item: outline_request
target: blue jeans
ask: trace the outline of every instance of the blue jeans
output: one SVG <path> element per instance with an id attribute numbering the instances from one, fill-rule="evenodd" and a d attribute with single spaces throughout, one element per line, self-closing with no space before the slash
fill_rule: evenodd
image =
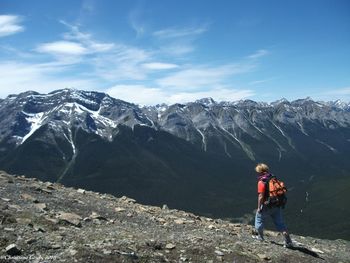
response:
<path id="1" fill-rule="evenodd" d="M 263 237 L 264 221 L 269 215 L 273 220 L 275 226 L 278 231 L 283 232 L 287 231 L 287 229 L 284 223 L 282 215 L 282 210 L 280 207 L 276 207 L 270 208 L 264 207 L 261 213 L 256 212 L 255 223 L 255 227 L 261 237 Z"/>

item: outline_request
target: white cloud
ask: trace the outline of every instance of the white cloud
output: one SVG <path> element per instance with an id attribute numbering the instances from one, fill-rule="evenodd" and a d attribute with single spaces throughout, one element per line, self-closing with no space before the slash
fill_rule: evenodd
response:
<path id="1" fill-rule="evenodd" d="M 167 44 L 162 46 L 160 50 L 163 53 L 168 54 L 172 56 L 180 56 L 185 55 L 194 51 L 195 49 L 195 48 L 192 44 L 188 43 L 170 43 L 172 44 Z"/>
<path id="2" fill-rule="evenodd" d="M 152 59 L 152 55 L 151 53 L 139 48 L 123 45 L 117 45 L 112 51 L 102 55 L 97 56 L 90 62 L 96 70 L 96 74 L 100 77 L 104 79 L 109 81 L 132 80 L 143 80 L 147 78 L 147 74 L 149 70 L 141 66 Z"/>
<path id="3" fill-rule="evenodd" d="M 203 98 L 210 97 L 217 101 L 234 101 L 247 98 L 253 96 L 254 92 L 250 90 L 239 90 L 227 88 L 215 88 L 207 91 L 189 92 L 182 91 L 176 92 L 169 90 L 157 88 L 152 88 L 141 85 L 116 85 L 106 90 L 106 93 L 116 98 L 124 100 L 130 102 L 143 105 L 154 105 L 164 103 L 170 104 L 192 102 L 199 99 Z"/>
<path id="4" fill-rule="evenodd" d="M 269 78 L 265 79 L 252 81 L 247 84 L 251 85 L 257 85 L 272 81 L 273 80 L 274 80 L 278 77 L 272 77 L 274 78 Z"/>
<path id="5" fill-rule="evenodd" d="M 165 95 L 164 91 L 158 88 L 152 88 L 146 87 L 142 85 L 116 85 L 104 91 L 111 96 L 119 99 L 138 104 L 145 105 L 154 105 L 160 103 L 164 103 Z"/>
<path id="6" fill-rule="evenodd" d="M 169 28 L 157 31 L 156 31 L 152 34 L 156 37 L 161 38 L 174 38 L 189 37 L 193 37 L 204 33 L 208 30 L 208 26 L 207 25 L 203 25 L 203 26 L 196 27 L 174 28 Z"/>
<path id="7" fill-rule="evenodd" d="M 86 78 L 57 76 L 67 70 L 67 65 L 56 63 L 25 63 L 9 61 L 0 63 L 0 83 L 1 87 L 0 92 L 0 97 L 5 97 L 9 94 L 14 94 L 30 90 L 34 90 L 42 93 L 46 93 L 58 89 L 75 87 L 74 88 L 87 90 L 92 89 L 98 89 L 98 82 L 94 79 Z"/>
<path id="8" fill-rule="evenodd" d="M 136 33 L 136 36 L 139 37 L 143 36 L 145 34 L 146 30 L 145 24 L 141 22 L 142 10 L 138 8 L 136 8 L 129 13 L 129 18 L 128 16 L 129 23 L 132 28 Z"/>
<path id="9" fill-rule="evenodd" d="M 178 68 L 179 66 L 175 64 L 169 63 L 153 62 L 151 63 L 145 63 L 141 65 L 143 67 L 147 69 L 154 70 L 164 70 Z"/>
<path id="10" fill-rule="evenodd" d="M 112 87 L 106 90 L 112 96 L 128 101 L 141 104 L 173 103 L 193 101 L 205 97 L 211 97 L 217 101 L 228 100 L 236 100 L 253 96 L 253 91 L 247 89 L 239 90 L 231 88 L 232 78 L 236 75 L 251 72 L 256 66 L 256 60 L 244 58 L 242 63 L 214 65 L 180 64 L 177 55 L 183 55 L 194 50 L 192 43 L 195 37 L 205 32 L 207 27 L 172 28 L 155 33 L 160 45 L 159 48 L 146 49 L 120 43 L 112 43 L 98 40 L 91 34 L 81 31 L 79 27 L 60 20 L 69 30 L 56 41 L 37 45 L 33 57 L 27 59 L 23 57 L 21 61 L 0 62 L 0 83 L 1 87 L 0 96 L 4 96 L 10 93 L 16 93 L 28 90 L 35 90 L 41 92 L 47 92 L 57 89 L 72 87 L 79 89 L 100 90 L 104 87 Z M 268 52 L 259 50 L 252 58 L 259 58 Z M 47 59 L 47 63 L 23 62 L 27 61 L 36 61 L 37 56 L 41 59 Z M 54 57 L 47 56 L 46 54 L 54 55 Z"/>
<path id="11" fill-rule="evenodd" d="M 21 22 L 21 18 L 19 16 L 9 15 L 0 15 L 0 37 L 6 36 L 18 33 L 24 30 L 24 27 L 18 24 Z"/>
<path id="12" fill-rule="evenodd" d="M 65 40 L 78 42 L 82 46 L 87 49 L 88 53 L 93 53 L 106 52 L 111 51 L 115 47 L 115 43 L 108 43 L 98 42 L 94 40 L 92 35 L 90 34 L 81 32 L 78 26 L 72 25 L 62 20 L 59 22 L 61 23 L 67 27 L 70 31 L 62 35 Z"/>
<path id="13" fill-rule="evenodd" d="M 47 53 L 55 55 L 81 55 L 86 54 L 88 53 L 88 49 L 83 46 L 82 44 L 74 42 L 64 41 L 58 41 L 54 42 L 41 44 L 36 48 L 36 51 L 43 53 Z"/>
<path id="14" fill-rule="evenodd" d="M 212 87 L 221 85 L 228 81 L 230 77 L 234 75 L 249 72 L 255 67 L 253 64 L 229 64 L 216 67 L 202 66 L 198 67 L 198 66 L 191 67 L 187 69 L 181 70 L 174 73 L 158 80 L 157 79 L 157 84 L 162 87 L 168 87 L 178 89 L 190 89 L 194 90 L 198 89 L 202 89 L 206 87 Z"/>
<path id="15" fill-rule="evenodd" d="M 210 97 L 219 102 L 222 101 L 235 101 L 243 99 L 245 99 L 254 95 L 254 92 L 251 90 L 240 90 L 224 88 L 214 88 L 214 89 L 206 91 L 192 92 L 185 92 L 175 93 L 171 95 L 166 99 L 167 103 L 172 104 L 180 102 L 180 103 L 191 102 L 195 101 L 202 98 L 206 98 Z"/>
<path id="16" fill-rule="evenodd" d="M 248 58 L 252 59 L 256 59 L 260 58 L 269 54 L 269 51 L 264 49 L 259 49 L 261 50 L 258 50 L 254 53 L 248 56 Z"/>
<path id="17" fill-rule="evenodd" d="M 346 88 L 337 89 L 329 92 L 329 94 L 342 95 L 350 95 L 350 87 L 346 87 Z"/>

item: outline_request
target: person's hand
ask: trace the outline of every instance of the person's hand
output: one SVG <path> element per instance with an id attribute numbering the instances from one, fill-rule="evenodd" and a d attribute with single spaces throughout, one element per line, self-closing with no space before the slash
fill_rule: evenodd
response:
<path id="1" fill-rule="evenodd" d="M 261 213 L 262 211 L 261 207 L 260 209 L 259 207 L 257 210 L 257 213 Z"/>

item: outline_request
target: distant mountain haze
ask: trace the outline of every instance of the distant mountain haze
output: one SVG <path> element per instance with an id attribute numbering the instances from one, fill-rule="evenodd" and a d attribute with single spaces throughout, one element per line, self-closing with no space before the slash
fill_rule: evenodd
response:
<path id="1" fill-rule="evenodd" d="M 285 182 L 288 188 L 288 203 L 285 211 L 287 224 L 291 232 L 331 239 L 341 238 L 350 240 L 350 211 L 348 193 L 350 186 L 350 104 L 341 101 L 319 102 L 307 98 L 293 101 L 282 100 L 271 103 L 261 103 L 248 100 L 233 102 L 217 102 L 208 98 L 185 104 L 140 106 L 113 98 L 104 93 L 66 89 L 44 94 L 29 91 L 0 100 L 0 168 L 10 173 L 23 174 L 47 181 L 59 182 L 67 186 L 79 187 L 120 196 L 124 195 L 134 198 L 140 203 L 156 205 L 166 204 L 171 208 L 176 208 L 214 217 L 227 218 L 233 221 L 251 222 L 256 204 L 256 176 L 254 170 L 256 162 L 267 162 L 272 172 Z"/>

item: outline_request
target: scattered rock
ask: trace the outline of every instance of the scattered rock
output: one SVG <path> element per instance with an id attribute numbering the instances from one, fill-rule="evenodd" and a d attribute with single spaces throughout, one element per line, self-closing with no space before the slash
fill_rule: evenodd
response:
<path id="1" fill-rule="evenodd" d="M 47 193 L 48 194 L 52 194 L 52 190 L 51 190 L 44 188 L 43 188 L 39 186 L 35 187 L 35 190 L 39 192 Z"/>
<path id="2" fill-rule="evenodd" d="M 45 231 L 46 233 L 45 228 L 44 230 L 41 226 L 35 225 L 34 224 L 33 228 L 35 231 L 44 233 Z"/>
<path id="3" fill-rule="evenodd" d="M 25 242 L 28 244 L 32 244 L 38 241 L 37 240 L 36 238 L 29 238 L 31 239 L 27 239 Z"/>
<path id="4" fill-rule="evenodd" d="M 153 240 L 148 240 L 150 241 L 146 241 L 146 245 L 149 247 L 153 248 L 155 250 L 162 250 L 163 246 L 163 244 L 161 242 Z"/>
<path id="5" fill-rule="evenodd" d="M 119 199 L 122 201 L 128 203 L 136 203 L 136 200 L 131 198 L 129 198 L 125 196 L 124 196 Z"/>
<path id="6" fill-rule="evenodd" d="M 127 210 L 125 208 L 117 207 L 115 209 L 116 212 L 123 212 Z"/>
<path id="7" fill-rule="evenodd" d="M 176 245 L 172 244 L 173 243 L 170 243 L 166 244 L 165 248 L 171 250 L 176 248 Z"/>
<path id="8" fill-rule="evenodd" d="M 111 255 L 112 253 L 112 251 L 107 249 L 103 249 L 103 254 L 107 255 Z"/>
<path id="9" fill-rule="evenodd" d="M 21 251 L 17 246 L 16 244 L 12 244 L 8 245 L 5 249 L 7 254 L 11 256 L 14 256 L 21 255 Z"/>
<path id="10" fill-rule="evenodd" d="M 181 219 L 178 219 L 173 221 L 175 222 L 173 223 L 178 224 L 185 224 L 185 221 Z"/>
<path id="11" fill-rule="evenodd" d="M 58 244 L 52 244 L 51 247 L 53 249 L 60 249 L 62 246 Z"/>
<path id="12" fill-rule="evenodd" d="M 11 200 L 12 199 L 5 198 L 1 198 L 2 200 L 6 202 L 10 202 Z"/>
<path id="13" fill-rule="evenodd" d="M 14 179 L 13 178 L 9 178 L 8 177 L 7 182 L 11 184 L 14 183 Z"/>
<path id="14" fill-rule="evenodd" d="M 0 216 L 1 220 L 0 222 L 2 225 L 9 224 L 17 223 L 17 221 L 15 217 L 9 213 L 4 213 Z"/>
<path id="15" fill-rule="evenodd" d="M 288 250 L 279 245 L 284 237 L 273 231 L 265 231 L 266 239 L 271 242 L 260 243 L 252 242 L 251 234 L 253 226 L 231 223 L 224 220 L 215 220 L 174 209 L 170 209 L 165 205 L 158 207 L 134 204 L 135 200 L 127 197 L 117 198 L 110 195 L 101 195 L 87 190 L 84 195 L 80 195 L 75 188 L 58 187 L 58 183 L 53 186 L 57 189 L 50 197 L 45 191 L 33 192 L 37 188 L 44 188 L 51 185 L 35 180 L 23 180 L 16 177 L 15 181 L 16 185 L 7 185 L 5 180 L 0 179 L 0 198 L 10 199 L 10 202 L 0 199 L 2 208 L 6 203 L 7 209 L 0 209 L 0 248 L 6 257 L 11 253 L 47 257 L 51 255 L 57 255 L 62 262 L 197 262 L 205 263 L 224 262 L 283 262 L 287 263 L 298 262 L 305 262 L 314 263 L 319 262 L 318 254 L 326 262 L 333 263 L 348 262 L 350 257 L 350 242 L 341 240 L 323 240 L 293 235 L 293 242 L 299 240 L 303 242 L 302 247 L 308 248 L 309 254 L 302 251 Z M 18 252 L 5 251 L 10 243 L 13 250 L 17 247 Z M 79 229 L 71 226 L 84 226 Z M 32 262 L 39 263 L 39 259 Z"/>
<path id="16" fill-rule="evenodd" d="M 60 212 L 59 216 L 57 217 L 61 220 L 69 223 L 75 226 L 80 227 L 81 227 L 81 223 L 82 217 L 74 213 L 72 213 Z"/>
<path id="17" fill-rule="evenodd" d="M 19 205 L 9 204 L 8 207 L 16 210 L 19 211 L 21 210 L 21 207 Z"/>
<path id="18" fill-rule="evenodd" d="M 78 252 L 78 251 L 73 249 L 69 249 L 68 253 L 73 256 L 75 256 Z"/>
<path id="19" fill-rule="evenodd" d="M 219 250 L 215 250 L 214 252 L 216 255 L 222 257 L 220 256 L 224 256 L 224 253 L 223 252 Z"/>
<path id="20" fill-rule="evenodd" d="M 92 212 L 92 214 L 90 216 L 91 219 L 95 219 L 107 221 L 109 220 L 107 218 L 100 215 L 95 212 Z"/>
<path id="21" fill-rule="evenodd" d="M 312 246 L 311 250 L 316 253 L 324 254 L 324 251 L 320 250 L 316 248 L 313 248 Z"/>
<path id="22" fill-rule="evenodd" d="M 45 203 L 35 203 L 34 206 L 38 209 L 42 211 L 47 210 L 48 210 L 48 209 Z"/>
<path id="23" fill-rule="evenodd" d="M 87 192 L 83 189 L 79 188 L 77 191 L 79 193 L 84 194 Z"/>
<path id="24" fill-rule="evenodd" d="M 158 218 L 156 219 L 159 223 L 163 224 L 167 222 L 164 218 Z"/>
<path id="25" fill-rule="evenodd" d="M 32 201 L 30 202 L 38 203 L 39 201 L 35 198 L 32 196 L 28 194 L 24 193 L 25 194 L 21 194 L 21 198 L 25 200 Z"/>
<path id="26" fill-rule="evenodd" d="M 267 260 L 271 260 L 271 257 L 270 257 L 265 254 L 259 253 L 256 255 L 260 258 L 258 259 Z"/>

